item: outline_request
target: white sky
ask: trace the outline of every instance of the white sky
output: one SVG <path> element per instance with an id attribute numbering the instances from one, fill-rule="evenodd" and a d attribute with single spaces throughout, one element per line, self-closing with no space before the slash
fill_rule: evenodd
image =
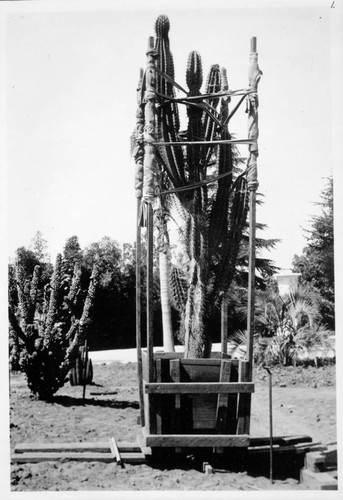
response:
<path id="1" fill-rule="evenodd" d="M 136 88 L 140 67 L 144 67 L 148 36 L 154 35 L 154 22 L 159 13 L 167 14 L 171 22 L 170 40 L 176 71 L 176 80 L 184 85 L 185 66 L 188 54 L 193 49 L 198 50 L 202 56 L 205 77 L 211 64 L 217 63 L 227 68 L 230 86 L 234 89 L 247 87 L 250 36 L 257 36 L 260 69 L 264 72 L 259 86 L 260 106 L 260 124 L 259 191 L 265 195 L 265 205 L 258 208 L 257 219 L 270 227 L 262 236 L 283 239 L 275 250 L 266 255 L 283 268 L 290 267 L 294 253 L 300 253 L 305 243 L 302 227 L 308 227 L 308 218 L 318 210 L 312 203 L 319 201 L 320 192 L 333 169 L 332 140 L 331 58 L 333 49 L 330 26 L 335 9 L 330 9 L 332 1 L 312 2 L 313 8 L 287 1 L 284 8 L 281 2 L 268 3 L 254 2 L 254 8 L 236 8 L 237 2 L 213 1 L 209 9 L 203 1 L 194 9 L 191 2 L 175 2 L 172 10 L 166 2 L 151 1 L 140 11 L 137 3 L 107 2 L 58 2 L 58 11 L 55 2 L 16 2 L 5 17 L 6 33 L 6 161 L 8 224 L 8 255 L 12 257 L 19 246 L 28 246 L 35 232 L 39 229 L 47 240 L 52 258 L 62 249 L 67 237 L 77 234 L 82 248 L 106 235 L 121 242 L 134 242 L 136 205 L 133 184 L 134 163 L 129 153 L 129 139 L 135 124 Z M 242 106 L 240 116 L 232 120 L 230 130 L 241 138 L 246 137 L 246 115 Z M 246 155 L 246 147 L 241 147 L 241 154 Z"/>

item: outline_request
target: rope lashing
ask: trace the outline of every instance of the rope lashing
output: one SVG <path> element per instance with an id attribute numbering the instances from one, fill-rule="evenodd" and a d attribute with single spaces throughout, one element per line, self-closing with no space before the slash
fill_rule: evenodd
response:
<path id="1" fill-rule="evenodd" d="M 199 146 L 206 145 L 229 144 L 248 144 L 253 145 L 256 141 L 253 139 L 229 139 L 225 140 L 203 141 L 190 141 L 168 142 L 156 142 L 150 143 L 156 146 Z"/>
<path id="2" fill-rule="evenodd" d="M 190 185 L 172 189 L 170 190 L 161 191 L 161 192 L 157 194 L 160 196 L 182 192 L 199 188 L 205 185 L 212 184 L 232 174 L 232 171 L 228 171 L 215 177 Z M 237 180 L 246 175 L 248 175 L 248 171 L 247 168 L 244 172 L 237 177 Z"/>

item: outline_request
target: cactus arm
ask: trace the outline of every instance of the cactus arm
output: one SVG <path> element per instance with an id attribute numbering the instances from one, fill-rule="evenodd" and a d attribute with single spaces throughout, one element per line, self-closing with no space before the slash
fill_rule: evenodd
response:
<path id="1" fill-rule="evenodd" d="M 61 367 L 66 373 L 72 365 L 75 356 L 78 351 L 79 346 L 84 342 L 86 334 L 86 329 L 90 314 L 94 301 L 98 281 L 99 275 L 99 269 L 97 263 L 94 263 L 86 298 L 84 304 L 83 311 L 80 320 L 76 320 L 71 326 L 67 335 L 68 338 L 73 338 L 70 345 L 66 351 L 65 357 Z"/>
<path id="2" fill-rule="evenodd" d="M 31 282 L 29 295 L 29 299 L 28 304 L 29 302 L 28 312 L 27 323 L 29 324 L 33 323 L 36 309 L 36 302 L 38 290 L 40 275 L 40 266 L 35 266 L 32 279 Z"/>
<path id="3" fill-rule="evenodd" d="M 52 340 L 52 332 L 53 328 L 58 312 L 58 302 L 60 294 L 61 283 L 62 265 L 62 258 L 61 254 L 57 254 L 56 260 L 55 269 L 51 279 L 51 289 L 50 293 L 49 308 L 47 314 L 44 332 L 43 333 L 44 338 L 43 343 L 44 347 L 49 348 Z"/>
<path id="4" fill-rule="evenodd" d="M 26 294 L 25 293 L 25 285 L 24 272 L 22 266 L 17 262 L 15 266 L 15 277 L 17 286 L 18 300 L 18 304 L 20 309 L 21 315 L 21 320 L 24 331 L 28 322 L 28 314 L 29 306 Z"/>
<path id="5" fill-rule="evenodd" d="M 20 338 L 26 347 L 29 353 L 32 349 L 32 344 L 25 335 L 24 332 L 20 326 L 16 316 L 13 311 L 11 307 L 9 307 L 8 310 L 9 323 L 17 337 Z"/>
<path id="6" fill-rule="evenodd" d="M 227 236 L 227 222 L 229 203 L 229 197 L 228 195 L 232 181 L 233 167 L 233 157 L 231 144 L 222 144 L 218 146 L 217 155 L 217 168 L 218 176 L 228 173 L 229 174 L 218 181 L 217 190 L 213 201 L 210 219 L 209 239 L 210 243 L 210 254 L 214 253 L 216 248 L 221 247 L 224 243 Z M 231 136 L 229 132 L 226 120 L 229 113 L 229 98 L 223 97 L 221 100 L 220 117 L 223 123 L 220 134 L 220 140 L 230 140 Z M 226 72 L 223 68 L 222 70 L 221 87 L 222 91 L 228 90 L 228 84 Z"/>
<path id="7" fill-rule="evenodd" d="M 167 99 L 159 109 L 158 118 L 158 133 L 164 142 L 176 142 L 180 124 L 178 108 L 176 103 L 168 98 L 175 98 L 174 86 L 170 80 L 174 81 L 174 66 L 173 57 L 169 45 L 169 30 L 170 26 L 168 17 L 163 15 L 158 17 L 155 24 L 156 40 L 156 50 L 159 56 L 156 65 L 157 70 L 156 87 L 156 94 L 165 95 Z M 157 149 L 161 152 L 161 156 L 167 160 L 169 175 L 172 183 L 175 187 L 179 187 L 185 182 L 183 165 L 184 161 L 182 150 L 178 147 L 166 147 L 161 146 Z M 162 76 L 161 72 L 169 76 L 169 80 Z"/>
<path id="8" fill-rule="evenodd" d="M 68 304 L 69 305 L 73 308 L 76 304 L 77 298 L 81 288 L 80 289 L 81 275 L 82 275 L 81 266 L 79 262 L 75 262 L 74 270 L 72 280 L 71 286 L 69 292 L 67 296 L 67 300 Z"/>
<path id="9" fill-rule="evenodd" d="M 244 226 L 246 222 L 249 200 L 249 196 L 245 177 L 241 176 L 237 180 L 235 184 L 233 201 L 230 209 L 229 222 L 228 224 L 229 228 L 228 234 L 220 256 L 218 264 L 214 268 L 215 279 L 211 300 L 212 306 L 217 299 L 220 292 L 225 291 L 229 285 L 234 275 L 235 265 Z"/>
<path id="10" fill-rule="evenodd" d="M 210 141 L 214 139 L 215 135 L 215 131 L 216 125 L 220 125 L 220 123 L 210 111 L 204 106 L 204 111 L 202 119 L 203 135 L 203 139 L 206 141 Z M 208 75 L 206 84 L 205 93 L 212 94 L 220 90 L 220 72 L 218 64 L 211 66 L 210 71 Z M 206 145 L 201 148 L 201 153 L 202 157 L 201 161 L 205 168 L 206 168 L 210 160 L 213 149 L 210 145 Z M 216 107 L 219 102 L 219 98 L 211 98 L 206 101 L 204 101 L 210 109 L 213 109 L 216 113 Z"/>

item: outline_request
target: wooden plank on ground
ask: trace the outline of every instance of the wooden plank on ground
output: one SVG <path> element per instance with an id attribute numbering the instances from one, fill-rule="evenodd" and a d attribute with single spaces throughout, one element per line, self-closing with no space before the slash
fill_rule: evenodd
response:
<path id="1" fill-rule="evenodd" d="M 227 383 L 208 382 L 182 382 L 180 383 L 145 383 L 144 385 L 146 394 L 173 394 L 177 393 L 184 394 L 195 394 L 228 393 L 250 393 L 254 392 L 254 384 L 249 382 L 241 383 L 240 382 L 236 383 L 231 382 Z"/>
<path id="2" fill-rule="evenodd" d="M 113 462 L 113 455 L 111 452 L 107 453 L 87 452 L 36 452 L 13 453 L 10 460 L 14 463 L 35 463 L 53 461 L 73 461 L 86 462 L 97 461 L 107 463 Z M 147 460 L 142 452 L 128 452 L 121 454 L 122 461 L 126 463 L 143 463 Z"/>
<path id="3" fill-rule="evenodd" d="M 273 436 L 273 444 L 283 445 L 287 445 L 304 443 L 308 443 L 312 442 L 312 438 L 307 435 L 301 435 L 297 436 Z M 259 446 L 270 445 L 270 437 L 256 437 L 258 438 L 250 437 L 250 447 Z"/>
<path id="4" fill-rule="evenodd" d="M 235 435 L 203 434 L 179 434 L 161 435 L 145 434 L 144 439 L 145 445 L 149 447 L 217 447 L 219 446 L 228 447 L 232 446 L 237 447 L 247 447 L 249 444 L 249 435 Z"/>
<path id="5" fill-rule="evenodd" d="M 323 449 L 323 445 L 320 443 L 303 443 L 297 444 L 287 446 L 283 446 L 273 445 L 273 454 L 285 454 L 289 453 L 302 454 L 312 451 L 320 451 Z M 266 446 L 254 447 L 248 447 L 249 454 L 255 454 L 268 455 L 270 452 L 270 446 Z"/>
<path id="6" fill-rule="evenodd" d="M 88 462 L 92 461 L 109 462 L 113 462 L 113 458 L 112 453 L 86 452 L 30 452 L 32 453 L 26 452 L 28 453 L 14 453 L 11 457 L 11 461 L 15 463 L 34 463 L 50 461 L 65 461 L 69 460 L 76 461 L 84 461 Z"/>
<path id="7" fill-rule="evenodd" d="M 15 446 L 14 453 L 35 452 L 94 452 L 103 453 L 110 452 L 109 441 L 105 442 L 86 442 L 64 443 L 20 443 Z M 126 441 L 120 441 L 116 443 L 121 453 L 130 452 L 140 452 L 141 448 L 137 444 Z"/>
<path id="8" fill-rule="evenodd" d="M 119 392 L 117 391 L 93 391 L 95 392 L 91 392 L 88 394 L 95 396 L 100 396 L 115 395 Z"/>
<path id="9" fill-rule="evenodd" d="M 115 458 L 118 464 L 122 466 L 122 459 L 116 442 L 113 436 L 112 438 L 109 438 L 109 444 L 111 452 L 113 456 L 113 458 Z"/>
<path id="10" fill-rule="evenodd" d="M 77 443 L 21 443 L 16 445 L 14 451 L 15 453 L 34 452 L 100 452 L 108 452 L 110 451 L 108 442 L 100 442 L 96 443 L 88 442 L 79 442 Z"/>
<path id="11" fill-rule="evenodd" d="M 300 474 L 300 482 L 312 490 L 338 490 L 338 481 L 327 472 L 315 472 L 308 469 L 302 468 Z"/>

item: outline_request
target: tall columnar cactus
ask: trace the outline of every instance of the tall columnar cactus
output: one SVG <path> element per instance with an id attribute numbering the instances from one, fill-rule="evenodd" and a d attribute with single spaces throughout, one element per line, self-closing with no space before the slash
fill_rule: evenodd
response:
<path id="1" fill-rule="evenodd" d="M 209 322 L 234 275 L 236 259 L 248 208 L 248 196 L 246 175 L 238 174 L 235 165 L 235 153 L 231 142 L 211 143 L 211 141 L 226 141 L 231 139 L 228 127 L 228 110 L 229 98 L 225 92 L 228 88 L 226 72 L 217 65 L 211 67 L 206 83 L 204 95 L 201 97 L 202 75 L 202 66 L 200 54 L 194 50 L 188 57 L 186 75 L 187 91 L 174 81 L 174 65 L 169 42 L 169 19 L 160 15 L 155 24 L 157 39 L 155 48 L 158 53 L 156 64 L 157 79 L 156 86 L 158 101 L 157 111 L 158 141 L 156 152 L 159 168 L 166 173 L 168 182 L 161 186 L 162 191 L 171 191 L 183 219 L 182 227 L 184 251 L 189 261 L 185 272 L 187 286 L 184 294 L 176 293 L 179 298 L 184 296 L 184 304 L 179 306 L 183 316 L 185 336 L 185 357 L 207 357 L 210 353 L 211 337 Z M 187 131 L 179 131 L 179 105 L 186 105 L 188 120 Z M 187 95 L 183 98 L 175 99 L 175 88 Z M 172 283 L 176 282 L 178 275 L 174 273 Z M 204 141 L 201 145 L 194 143 Z"/>
<path id="2" fill-rule="evenodd" d="M 16 272 L 15 277 L 18 296 L 18 304 L 10 303 L 9 308 L 9 318 L 11 329 L 11 335 L 19 352 L 19 367 L 25 372 L 30 390 L 41 399 L 49 400 L 57 390 L 64 385 L 68 373 L 78 353 L 78 348 L 85 340 L 87 325 L 89 323 L 91 310 L 94 299 L 98 277 L 98 266 L 94 265 L 87 294 L 84 300 L 80 297 L 80 283 L 81 271 L 79 265 L 75 265 L 74 273 L 70 288 L 62 273 L 63 266 L 61 254 L 56 257 L 56 264 L 51 280 L 49 289 L 45 288 L 43 292 L 43 303 L 38 299 L 40 267 L 36 265 L 31 281 L 25 278 L 21 265 L 16 263 Z M 82 314 L 78 316 L 81 301 Z"/>

